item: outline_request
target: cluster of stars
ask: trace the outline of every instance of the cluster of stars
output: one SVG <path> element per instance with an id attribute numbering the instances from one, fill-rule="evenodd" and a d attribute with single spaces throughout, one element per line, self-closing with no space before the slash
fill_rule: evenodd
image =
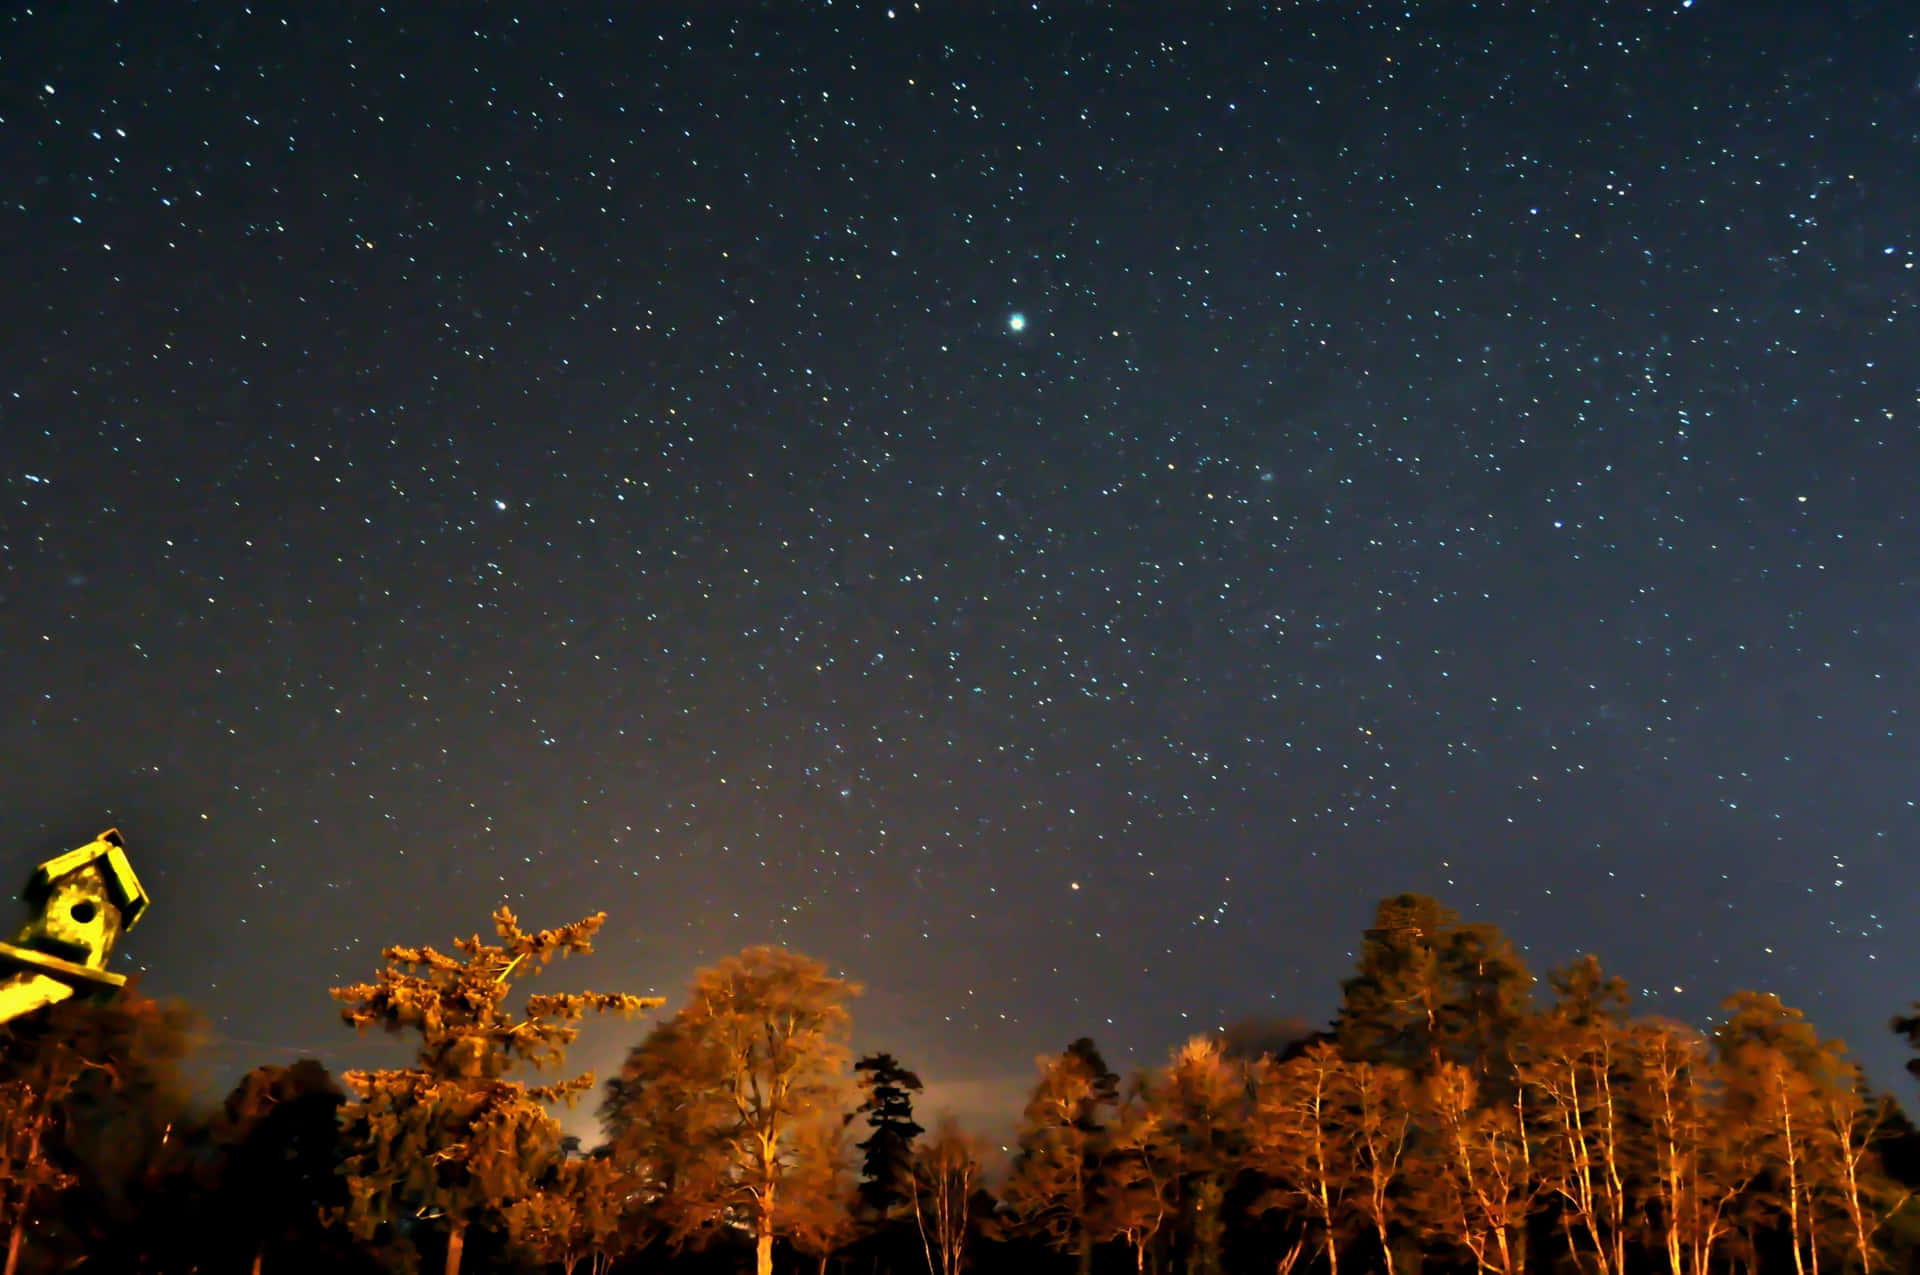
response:
<path id="1" fill-rule="evenodd" d="M 0 659 L 22 672 L 6 734 L 14 840 L 61 842 L 114 807 L 172 919 L 137 936 L 155 984 L 306 1041 L 332 982 L 363 976 L 379 945 L 469 931 L 502 896 L 533 920 L 607 908 L 606 959 L 644 991 L 746 942 L 788 941 L 877 984 L 874 1032 L 990 1070 L 1100 1025 L 1111 1057 L 1159 1057 L 1170 1036 L 1250 1012 L 1326 1014 L 1375 896 L 1416 888 L 1509 929 L 1544 966 L 1590 947 L 1680 1014 L 1761 983 L 1869 1049 L 1919 952 L 1880 913 L 1914 878 L 1914 548 L 1916 183 L 1893 106 L 1907 99 L 1891 10 L 1795 16 L 1686 5 L 1480 17 L 1370 4 L 1139 19 L 830 5 L 778 24 L 737 10 L 489 16 L 460 32 L 378 5 L 320 21 L 250 12 L 188 30 L 151 16 L 19 10 L 0 33 L 45 82 L 0 105 L 13 192 L 0 206 L 9 328 L 0 344 Z"/>

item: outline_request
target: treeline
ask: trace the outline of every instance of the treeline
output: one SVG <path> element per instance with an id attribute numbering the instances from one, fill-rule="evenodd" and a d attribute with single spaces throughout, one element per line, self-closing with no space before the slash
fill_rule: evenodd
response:
<path id="1" fill-rule="evenodd" d="M 530 932 L 502 909 L 493 940 L 388 950 L 375 981 L 334 991 L 349 1025 L 399 1034 L 414 1046 L 409 1066 L 331 1076 L 317 1061 L 255 1068 L 216 1110 L 198 1110 L 183 1079 L 197 1025 L 187 1008 L 128 995 L 111 1004 L 59 1004 L 0 1027 L 0 1214 L 9 1235 L 5 1271 L 308 1272 L 786 1271 L 955 1275 L 962 1271 L 1319 1275 L 1855 1275 L 1920 1270 L 1920 1140 L 1890 1096 L 1874 1092 L 1843 1048 L 1769 994 L 1735 994 L 1712 1030 L 1634 1014 L 1627 988 L 1589 956 L 1536 981 L 1497 927 L 1464 923 L 1432 899 L 1407 894 L 1382 902 L 1334 1021 L 1324 1031 L 1200 1035 L 1155 1069 L 1123 1079 L 1085 1038 L 1040 1061 L 1007 1171 L 988 1182 L 978 1137 L 946 1120 L 926 1130 L 913 1109 L 921 1080 L 891 1054 L 849 1057 L 850 1003 L 861 989 L 800 954 L 755 947 L 699 973 L 680 1007 L 657 1021 L 598 1092 L 603 1143 L 588 1149 L 563 1136 L 549 1108 L 596 1092 L 592 1076 L 550 1080 L 585 1015 L 649 1013 L 663 1002 L 617 993 L 514 991 L 558 957 L 589 952 L 601 918 Z M 1893 1025 L 1920 1048 L 1920 1007 Z"/>

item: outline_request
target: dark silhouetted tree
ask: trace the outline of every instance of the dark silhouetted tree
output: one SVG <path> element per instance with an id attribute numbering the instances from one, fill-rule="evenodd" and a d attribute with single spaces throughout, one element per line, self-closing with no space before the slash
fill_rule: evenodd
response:
<path id="1" fill-rule="evenodd" d="M 1895 1017 L 1891 1026 L 1895 1032 L 1905 1037 L 1909 1045 L 1916 1053 L 1920 1053 L 1920 1002 L 1915 1002 L 1913 1008 L 1915 1012 L 1911 1015 Z M 1906 1061 L 1906 1070 L 1920 1081 L 1920 1056 Z"/>
<path id="2" fill-rule="evenodd" d="M 856 1145 L 862 1154 L 859 1192 L 861 1201 L 877 1221 L 885 1222 L 911 1203 L 913 1191 L 913 1144 L 924 1129 L 914 1119 L 913 1100 L 923 1087 L 918 1075 L 902 1066 L 891 1054 L 882 1052 L 861 1057 L 854 1065 L 854 1075 L 862 1096 L 858 1112 L 864 1116 L 870 1134 Z"/>
<path id="3" fill-rule="evenodd" d="M 248 1073 L 228 1096 L 210 1128 L 218 1177 L 217 1193 L 229 1225 L 242 1232 L 252 1255 L 252 1275 L 261 1275 L 269 1253 L 277 1248 L 306 1255 L 322 1245 L 325 1216 L 338 1213 L 348 1202 L 345 1183 L 338 1171 L 341 1160 L 339 1113 L 346 1096 L 320 1062 L 305 1058 L 289 1066 L 259 1066 Z"/>
<path id="4" fill-rule="evenodd" d="M 126 1238 L 113 1232 L 139 1226 L 137 1187 L 162 1158 L 176 1118 L 185 1111 L 187 1088 L 180 1067 L 195 1043 L 199 1018 L 181 1003 L 149 1000 L 129 991 L 107 1003 L 70 999 L 0 1025 L 0 1121 L 0 1188 L 9 1230 L 5 1275 L 17 1271 L 27 1227 L 36 1214 L 63 1192 L 76 1206 L 65 1210 L 73 1240 L 89 1251 L 121 1249 Z"/>

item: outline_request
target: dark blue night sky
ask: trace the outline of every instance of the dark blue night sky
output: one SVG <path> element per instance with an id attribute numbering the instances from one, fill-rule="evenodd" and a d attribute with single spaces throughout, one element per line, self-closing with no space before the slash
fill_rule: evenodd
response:
<path id="1" fill-rule="evenodd" d="M 599 955 L 569 979 L 675 996 L 693 968 L 754 941 L 791 944 L 868 982 L 857 1043 L 900 1053 L 952 1104 L 1013 1112 L 1033 1055 L 1089 1033 L 1123 1066 L 1231 1018 L 1329 1015 L 1377 897 L 1418 889 L 1511 933 L 1537 971 L 1592 950 L 1641 990 L 1646 1010 L 1702 1022 L 1734 988 L 1776 990 L 1902 1088 L 1887 1019 L 1919 994 L 1920 801 L 1920 333 L 1920 17 L 1902 3 L 1164 5 L 827 3 L 573 6 L 92 3 L 16 6 L 0 23 L 0 827 L 19 868 L 118 824 L 156 905 L 127 948 L 149 991 L 190 997 L 211 1015 L 220 1066 L 354 1053 L 325 989 L 372 973 L 381 945 L 471 934 L 502 899 L 535 924 L 609 911 Z M 581 1051 L 603 1069 L 641 1029 L 628 1025 Z"/>

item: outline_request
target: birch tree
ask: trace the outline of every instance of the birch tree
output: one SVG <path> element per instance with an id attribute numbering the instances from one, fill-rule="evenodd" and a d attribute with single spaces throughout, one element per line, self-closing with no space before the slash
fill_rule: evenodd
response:
<path id="1" fill-rule="evenodd" d="M 1731 1234 L 1730 1206 L 1745 1194 L 1761 1164 L 1742 1147 L 1742 1140 L 1725 1127 L 1721 1089 L 1707 1039 L 1689 1026 L 1651 1018 L 1634 1025 L 1629 1044 L 1635 1058 L 1630 1102 L 1646 1141 L 1644 1172 L 1638 1176 L 1634 1199 L 1645 1222 L 1647 1248 L 1658 1253 L 1668 1275 L 1706 1275 L 1718 1249 Z"/>
<path id="2" fill-rule="evenodd" d="M 939 1121 L 931 1136 L 917 1143 L 913 1150 L 914 1215 L 930 1275 L 960 1275 L 971 1228 L 972 1199 L 979 1179 L 982 1149 L 978 1140 L 961 1129 L 951 1117 Z"/>
<path id="3" fill-rule="evenodd" d="M 1600 1275 L 1623 1275 L 1627 1248 L 1629 1124 L 1624 1089 L 1632 1052 L 1624 1046 L 1627 992 L 1623 981 L 1605 976 L 1593 957 L 1556 970 L 1551 977 L 1557 1001 L 1533 1023 L 1522 1049 L 1518 1076 L 1533 1094 L 1540 1149 L 1537 1163 L 1543 1189 L 1559 1199 L 1563 1235 L 1576 1268 L 1580 1265 L 1581 1237 Z"/>
<path id="4" fill-rule="evenodd" d="M 1428 1236 L 1448 1242 L 1468 1255 L 1482 1275 L 1522 1275 L 1526 1267 L 1525 1225 L 1539 1194 L 1528 1144 L 1524 1090 L 1517 1091 L 1510 1104 L 1480 1106 L 1478 1084 L 1470 1069 L 1447 1063 L 1424 1082 L 1422 1151 L 1417 1170 L 1416 1215 Z"/>
<path id="5" fill-rule="evenodd" d="M 1264 1207 L 1281 1209 L 1298 1217 L 1326 1260 L 1328 1275 L 1338 1275 L 1341 1243 L 1349 1218 L 1347 1191 L 1351 1176 L 1351 1129 L 1345 1122 L 1341 1102 L 1342 1062 L 1335 1046 L 1320 1042 L 1286 1063 L 1266 1063 L 1255 1090 L 1249 1163 L 1272 1183 Z"/>
<path id="6" fill-rule="evenodd" d="M 1764 1149 L 1780 1182 L 1773 1201 L 1786 1220 L 1795 1275 L 1819 1275 L 1822 1244 L 1817 1155 L 1821 1104 L 1834 1087 L 1849 1085 L 1850 1070 L 1840 1057 L 1845 1048 L 1836 1041 L 1822 1041 L 1803 1015 L 1767 993 L 1739 992 L 1722 1004 L 1727 1017 L 1715 1034 L 1716 1049 L 1727 1075 L 1730 1116 L 1741 1122 Z"/>
<path id="7" fill-rule="evenodd" d="M 1401 1212 L 1399 1196 L 1413 1122 L 1414 1085 L 1411 1077 L 1403 1068 L 1360 1062 L 1345 1065 L 1343 1078 L 1350 1111 L 1352 1174 L 1350 1193 L 1355 1214 L 1372 1230 L 1380 1248 L 1385 1275 L 1396 1275 L 1392 1233 Z"/>

